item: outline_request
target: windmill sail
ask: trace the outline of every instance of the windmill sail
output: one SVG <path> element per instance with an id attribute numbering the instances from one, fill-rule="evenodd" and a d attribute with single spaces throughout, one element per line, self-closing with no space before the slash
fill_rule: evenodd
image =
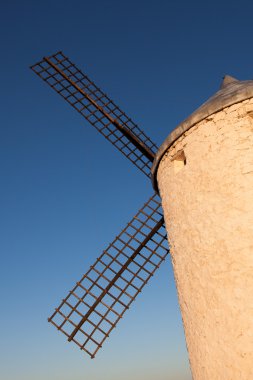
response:
<path id="1" fill-rule="evenodd" d="M 49 319 L 50 322 L 66 335 L 69 341 L 73 341 L 93 358 L 106 339 L 145 285 L 158 268 L 169 252 L 167 244 L 166 232 L 159 197 L 154 194 L 124 229 L 115 239 L 90 268 L 87 272 L 69 293 Z"/>
<path id="2" fill-rule="evenodd" d="M 155 154 L 158 148 L 144 132 L 103 92 L 65 56 L 61 51 L 51 56 L 43 58 L 43 60 L 31 66 L 32 70 L 51 86 L 57 92 L 80 113 L 102 134 L 114 145 L 133 163 L 145 174 L 150 178 L 150 171 Z"/>

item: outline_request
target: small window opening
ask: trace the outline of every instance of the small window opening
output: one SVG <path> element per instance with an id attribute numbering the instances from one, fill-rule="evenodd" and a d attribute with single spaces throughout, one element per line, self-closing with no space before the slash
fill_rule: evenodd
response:
<path id="1" fill-rule="evenodd" d="M 173 158 L 172 160 L 174 165 L 174 170 L 175 174 L 179 172 L 186 164 L 186 157 L 183 150 L 182 150 L 178 152 L 177 153 Z"/>

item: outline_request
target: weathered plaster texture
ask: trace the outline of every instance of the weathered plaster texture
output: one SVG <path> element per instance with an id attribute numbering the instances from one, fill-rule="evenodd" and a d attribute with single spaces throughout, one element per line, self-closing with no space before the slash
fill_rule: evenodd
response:
<path id="1" fill-rule="evenodd" d="M 163 157 L 159 165 L 157 177 L 171 250 L 172 259 L 192 372 L 194 380 L 253 380 L 253 374 L 253 117 L 253 98 L 223 109 L 204 120 L 190 129 L 173 144 Z"/>

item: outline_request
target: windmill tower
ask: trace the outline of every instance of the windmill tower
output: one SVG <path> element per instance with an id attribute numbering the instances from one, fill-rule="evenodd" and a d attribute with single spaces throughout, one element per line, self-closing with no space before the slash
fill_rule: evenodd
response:
<path id="1" fill-rule="evenodd" d="M 83 116 L 136 166 L 147 176 L 151 178 L 156 192 L 144 205 L 63 300 L 49 319 L 53 325 L 93 358 L 125 312 L 168 254 L 163 214 L 159 197 L 160 192 L 171 248 L 171 253 L 193 376 L 195 380 L 252 380 L 252 311 L 253 277 L 250 271 L 253 267 L 252 249 L 253 195 L 253 161 L 252 156 L 253 132 L 253 81 L 239 82 L 229 76 L 224 79 L 222 89 L 173 131 L 159 149 L 120 108 L 68 59 L 62 52 L 59 52 L 30 67 Z"/>
<path id="2" fill-rule="evenodd" d="M 154 188 L 159 187 L 170 244 L 171 253 L 192 372 L 194 380 L 253 380 L 253 81 L 239 81 L 226 75 L 219 91 L 176 128 L 167 138 L 158 151 L 152 170 Z"/>

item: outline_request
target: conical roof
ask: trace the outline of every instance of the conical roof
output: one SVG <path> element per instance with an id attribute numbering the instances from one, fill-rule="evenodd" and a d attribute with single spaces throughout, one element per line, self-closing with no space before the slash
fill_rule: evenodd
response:
<path id="1" fill-rule="evenodd" d="M 169 147 L 183 134 L 197 123 L 209 116 L 225 108 L 234 104 L 253 97 L 253 80 L 241 81 L 228 75 L 224 76 L 224 77 L 219 90 L 187 118 L 174 129 L 168 136 L 158 150 L 153 163 L 151 171 L 151 175 L 153 186 L 156 191 L 158 190 L 156 178 L 157 171 L 160 160 Z"/>
<path id="2" fill-rule="evenodd" d="M 235 82 L 240 82 L 237 79 L 231 76 L 227 75 L 226 74 L 223 78 L 223 80 L 221 84 L 220 89 L 224 89 L 227 86 Z"/>

